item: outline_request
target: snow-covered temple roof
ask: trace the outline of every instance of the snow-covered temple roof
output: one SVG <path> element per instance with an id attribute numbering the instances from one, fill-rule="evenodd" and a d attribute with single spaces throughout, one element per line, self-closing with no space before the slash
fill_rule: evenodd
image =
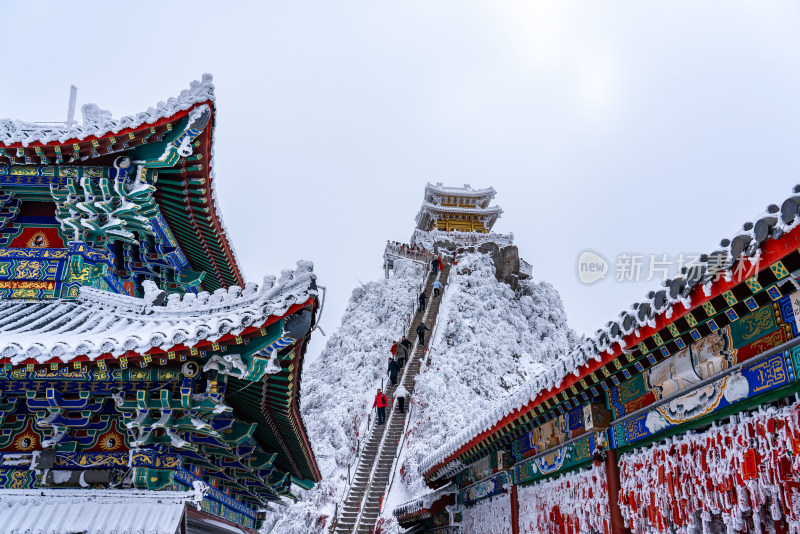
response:
<path id="1" fill-rule="evenodd" d="M 86 104 L 82 107 L 83 123 L 70 125 L 64 123 L 46 124 L 26 122 L 20 120 L 0 119 L 0 144 L 7 146 L 18 146 L 27 147 L 33 145 L 65 144 L 74 140 L 85 140 L 92 137 L 101 138 L 110 133 L 119 134 L 128 129 L 134 129 L 146 124 L 151 125 L 162 119 L 171 117 L 179 112 L 188 110 L 198 103 L 215 101 L 212 75 L 204 74 L 201 81 L 192 81 L 189 89 L 182 91 L 179 95 L 137 114 L 114 119 L 109 111 L 100 109 L 96 104 Z"/>
<path id="2" fill-rule="evenodd" d="M 449 219 L 472 220 L 480 223 L 482 232 L 489 232 L 496 221 L 502 213 L 501 207 L 488 205 L 496 194 L 495 188 L 473 189 L 467 184 L 462 187 L 446 187 L 440 182 L 435 185 L 428 183 L 426 186 L 422 206 L 415 219 L 418 229 L 424 231 L 431 230 L 435 222 Z M 449 230 L 451 228 L 440 228 Z"/>
<path id="3" fill-rule="evenodd" d="M 425 199 L 432 202 L 434 197 L 456 197 L 480 199 L 482 207 L 486 207 L 491 200 L 496 196 L 496 190 L 492 187 L 480 189 L 473 189 L 469 184 L 465 184 L 461 187 L 444 186 L 442 182 L 435 184 L 426 183 L 425 192 Z"/>
<path id="4" fill-rule="evenodd" d="M 77 532 L 88 534 L 136 534 L 144 532 L 151 534 L 175 534 L 179 529 L 186 505 L 202 501 L 202 491 L 147 491 L 66 489 L 13 490 L 0 489 L 0 522 L 3 532 L 37 534 Z"/>
<path id="5" fill-rule="evenodd" d="M 245 283 L 221 217 L 215 191 L 214 160 L 215 97 L 211 76 L 206 75 L 181 94 L 140 114 L 116 119 L 92 103 L 83 107 L 83 123 L 40 124 L 0 120 L 0 398 L 0 442 L 6 479 L 14 481 L 12 493 L 0 492 L 0 523 L 21 532 L 258 532 L 266 503 L 298 498 L 291 492 L 294 485 L 307 489 L 322 480 L 298 405 L 303 362 L 321 305 L 312 263 L 304 261 L 261 284 Z M 191 489 L 194 482 L 204 486 L 199 497 L 172 494 L 175 489 Z M 49 499 L 39 486 L 59 486 L 58 499 Z M 30 406 L 54 408 L 46 418 Z M 113 493 L 101 489 L 107 485 L 124 491 Z M 92 488 L 83 498 L 77 488 Z M 84 479 L 89 469 L 97 482 Z"/>
<path id="6" fill-rule="evenodd" d="M 746 222 L 733 238 L 721 240 L 720 246 L 674 279 L 665 281 L 662 286 L 650 292 L 644 300 L 633 304 L 589 338 L 584 338 L 581 343 L 524 386 L 513 393 L 459 434 L 454 436 L 422 461 L 421 470 L 430 481 L 450 476 L 463 467 L 462 462 L 470 454 L 478 452 L 486 441 L 511 424 L 530 417 L 534 408 L 564 392 L 568 388 L 621 355 L 642 356 L 642 346 L 654 338 L 671 339 L 665 333 L 671 325 L 691 313 L 697 315 L 714 299 L 724 299 L 738 284 L 755 292 L 763 289 L 756 277 L 767 276 L 770 280 L 781 279 L 776 273 L 788 276 L 775 266 L 777 261 L 791 271 L 786 254 L 794 254 L 800 245 L 800 218 L 800 186 L 796 186 L 792 194 L 779 206 L 772 204 L 752 222 Z M 733 280 L 733 269 L 741 265 L 758 267 L 748 280 Z"/>
<path id="7" fill-rule="evenodd" d="M 269 317 L 283 315 L 294 305 L 304 303 L 317 294 L 312 263 L 301 261 L 295 271 L 286 271 L 277 282 L 274 277 L 266 277 L 260 287 L 249 282 L 243 290 L 237 286 L 209 293 L 177 295 L 173 294 L 163 302 L 163 292 L 154 289 L 142 299 L 82 286 L 77 300 L 29 301 L 0 300 L 0 357 L 13 364 L 44 363 L 54 358 L 66 363 L 79 355 L 94 360 L 106 354 L 118 357 L 130 351 L 141 354 L 157 349 L 168 351 L 179 345 L 191 347 L 202 341 L 215 341 L 227 334 L 237 335 L 247 327 L 261 327 Z"/>
<path id="8" fill-rule="evenodd" d="M 0 119 L 0 175 L 10 168 L 25 165 L 35 174 L 41 175 L 54 165 L 109 165 L 113 158 L 129 151 L 152 145 L 154 139 L 161 139 L 199 108 L 207 105 L 212 113 L 207 125 L 192 144 L 193 156 L 180 158 L 155 184 L 155 199 L 194 271 L 207 273 L 201 286 L 208 291 L 235 285 L 243 286 L 245 281 L 217 202 L 213 142 L 216 114 L 213 80 L 211 74 L 204 74 L 201 81 L 194 81 L 176 97 L 163 101 L 143 112 L 117 119 L 94 103 L 82 106 L 83 120 L 81 124 L 41 124 L 8 119 Z"/>
<path id="9" fill-rule="evenodd" d="M 410 516 L 418 513 L 423 510 L 429 509 L 432 505 L 442 497 L 447 495 L 454 494 L 457 490 L 454 484 L 448 484 L 442 487 L 425 494 L 394 509 L 393 515 L 397 517 Z"/>

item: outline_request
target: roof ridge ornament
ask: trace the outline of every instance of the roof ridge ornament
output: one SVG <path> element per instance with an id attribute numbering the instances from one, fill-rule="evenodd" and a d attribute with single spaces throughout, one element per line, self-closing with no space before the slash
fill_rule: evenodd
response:
<path id="1" fill-rule="evenodd" d="M 68 127 L 73 126 L 77 122 L 74 120 L 77 97 L 78 88 L 74 85 L 70 85 L 70 94 L 67 113 L 67 117 L 65 123 Z"/>

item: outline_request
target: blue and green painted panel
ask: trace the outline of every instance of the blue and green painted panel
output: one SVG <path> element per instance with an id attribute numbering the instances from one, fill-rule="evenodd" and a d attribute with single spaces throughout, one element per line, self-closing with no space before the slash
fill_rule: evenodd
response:
<path id="1" fill-rule="evenodd" d="M 215 502 L 236 515 L 237 519 L 233 521 L 239 524 L 243 524 L 243 518 L 248 518 L 254 522 L 257 516 L 257 512 L 232 497 L 212 486 L 208 486 L 205 500 L 207 499 Z M 194 482 L 204 482 L 201 478 L 181 467 L 175 471 L 174 480 L 183 484 L 189 488 L 193 487 Z"/>
<path id="2" fill-rule="evenodd" d="M 656 435 L 670 428 L 707 416 L 744 400 L 784 386 L 794 381 L 796 375 L 793 366 L 793 352 L 786 351 L 750 366 L 652 410 L 620 425 L 615 425 L 614 434 L 617 441 L 616 446 L 636 443 Z"/>
<path id="3" fill-rule="evenodd" d="M 80 286 L 88 286 L 118 293 L 125 292 L 122 284 L 113 273 L 113 257 L 109 251 L 97 250 L 83 243 L 70 243 L 66 249 L 37 248 L 0 248 L 0 298 L 27 299 L 68 298 L 77 298 Z"/>
<path id="4" fill-rule="evenodd" d="M 730 325 L 730 331 L 732 346 L 736 349 L 743 347 L 763 337 L 776 330 L 779 326 L 771 306 L 764 306 L 753 312 L 734 321 Z"/>
<path id="5" fill-rule="evenodd" d="M 5 391 L 26 391 L 34 386 L 22 382 L 59 382 L 62 388 L 67 388 L 72 383 L 87 382 L 91 383 L 98 382 L 145 382 L 152 383 L 173 381 L 179 374 L 176 369 L 151 367 L 134 369 L 125 369 L 115 368 L 107 370 L 96 367 L 87 367 L 75 368 L 61 367 L 56 370 L 41 368 L 29 372 L 23 367 L 14 368 L 9 364 L 0 368 L 0 392 Z M 76 390 L 84 386 L 75 386 Z"/>
<path id="6" fill-rule="evenodd" d="M 84 177 L 93 179 L 102 178 L 116 178 L 116 169 L 109 167 L 87 166 L 66 166 L 0 165 L 0 186 L 14 186 L 49 188 L 50 185 L 59 186 L 66 186 L 68 179 L 80 179 Z"/>
<path id="7" fill-rule="evenodd" d="M 526 460 L 515 465 L 511 472 L 514 484 L 524 484 L 542 478 L 548 477 L 577 467 L 591 461 L 591 456 L 595 446 L 596 434 L 589 434 L 585 438 L 560 448 L 553 453 L 543 457 Z"/>
<path id="8" fill-rule="evenodd" d="M 506 471 L 495 474 L 488 478 L 458 492 L 457 499 L 457 504 L 471 504 L 483 499 L 501 493 L 506 485 L 512 481 Z"/>

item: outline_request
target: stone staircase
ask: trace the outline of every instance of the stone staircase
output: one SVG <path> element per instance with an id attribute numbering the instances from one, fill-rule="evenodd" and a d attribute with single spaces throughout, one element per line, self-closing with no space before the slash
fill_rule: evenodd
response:
<path id="1" fill-rule="evenodd" d="M 389 385 L 384 391 L 389 399 L 392 412 L 387 411 L 387 424 L 382 426 L 374 425 L 359 458 L 354 479 L 339 515 L 334 532 L 336 534 L 368 534 L 375 525 L 380 513 L 380 505 L 390 479 L 390 471 L 402 435 L 409 406 L 407 400 L 406 413 L 400 413 L 394 405 L 394 392 L 396 387 Z M 441 298 L 433 298 L 432 283 L 437 278 L 430 274 L 426 284 L 426 292 L 429 296 L 427 308 L 424 313 L 417 311 L 406 334 L 407 338 L 414 343 L 412 348 L 413 353 L 401 371 L 398 381 L 407 389 L 410 394 L 414 393 L 415 380 L 425 356 L 425 348 L 417 343 L 416 327 L 423 319 L 428 328 L 433 329 L 437 319 Z M 450 268 L 448 264 L 439 275 L 440 282 L 446 287 Z M 425 341 L 429 344 L 431 332 L 426 332 Z"/>

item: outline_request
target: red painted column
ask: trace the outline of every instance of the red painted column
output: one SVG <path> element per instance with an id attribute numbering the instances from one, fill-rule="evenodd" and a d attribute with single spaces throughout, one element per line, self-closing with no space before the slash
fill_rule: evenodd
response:
<path id="1" fill-rule="evenodd" d="M 511 512 L 512 534 L 519 534 L 519 511 L 518 498 L 517 485 L 512 485 L 511 494 Z"/>
<path id="2" fill-rule="evenodd" d="M 612 534 L 630 534 L 630 530 L 625 528 L 623 518 L 618 503 L 618 499 L 620 488 L 620 481 L 617 455 L 616 450 L 611 449 L 607 451 L 606 463 L 605 461 L 609 499 L 609 506 L 611 521 L 611 530 Z"/>

